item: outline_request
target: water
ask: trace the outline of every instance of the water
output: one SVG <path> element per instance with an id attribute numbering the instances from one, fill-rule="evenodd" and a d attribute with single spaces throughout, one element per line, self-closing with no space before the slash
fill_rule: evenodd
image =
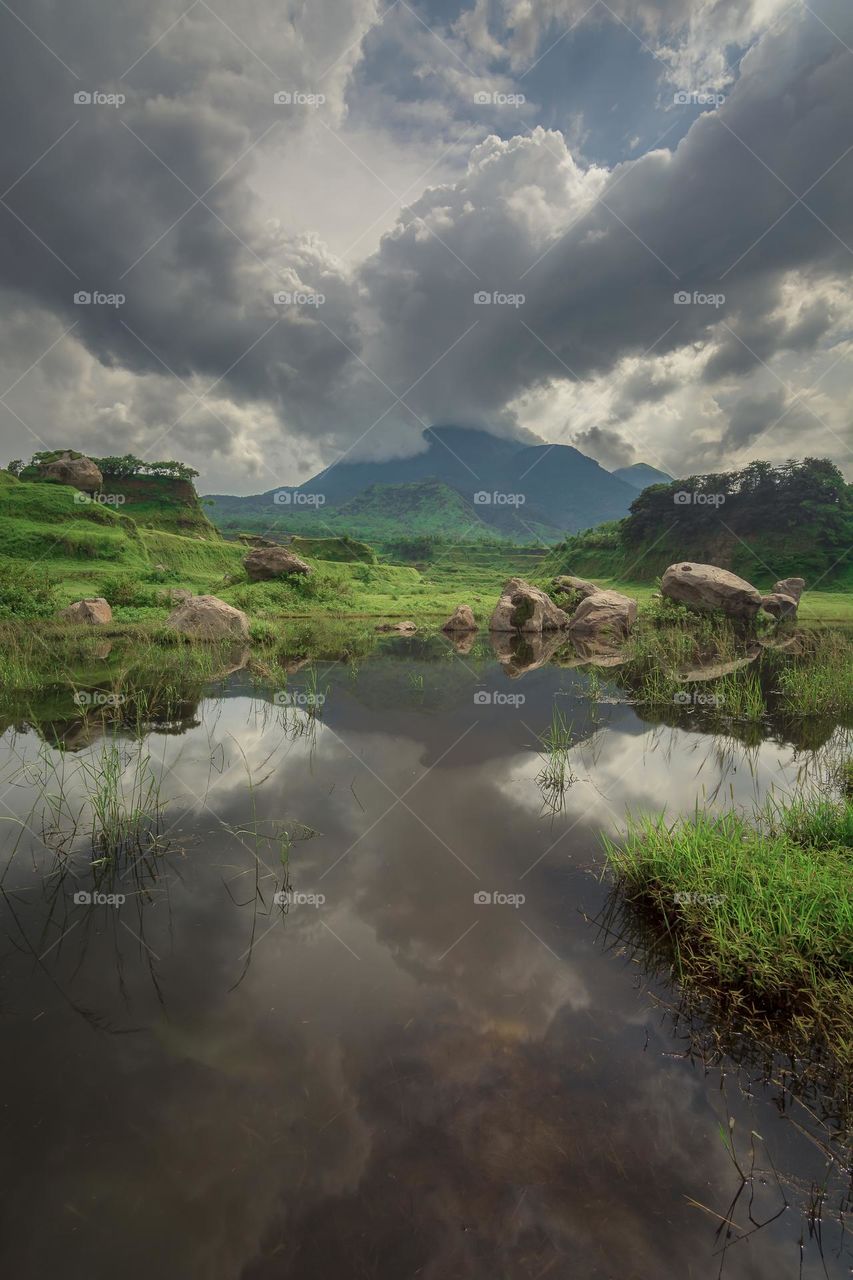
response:
<path id="1" fill-rule="evenodd" d="M 546 664 L 515 679 L 479 643 L 469 654 L 417 639 L 390 639 L 359 663 L 319 661 L 289 676 L 290 707 L 238 671 L 139 739 L 92 735 L 71 710 L 62 724 L 10 727 L 2 740 L 2 1058 L 3 1274 L 18 1277 L 203 1277 L 207 1280 L 336 1277 L 563 1277 L 606 1278 L 848 1276 L 853 1253 L 837 1217 L 844 1177 L 831 1174 L 819 1240 L 808 1228 L 809 1189 L 827 1177 L 815 1096 L 798 1101 L 751 1063 L 701 1063 L 696 1046 L 714 1030 L 669 1011 L 679 996 L 612 927 L 600 834 L 619 832 L 626 810 L 690 811 L 696 803 L 752 805 L 774 788 L 799 786 L 821 758 L 771 733 L 753 745 L 699 729 L 696 715 L 678 707 L 670 724 L 646 722 L 601 672 L 603 700 L 590 700 L 587 674 Z M 69 833 L 86 791 L 85 767 L 117 741 L 126 782 L 150 768 L 161 778 L 160 852 L 92 870 L 87 832 Z M 555 701 L 572 723 L 571 786 L 543 798 L 541 744 Z M 37 795 L 48 767 L 63 769 L 64 809 L 53 818 Z M 74 902 L 97 886 L 125 902 Z M 724 1140 L 731 1127 L 735 1159 L 752 1177 L 745 1188 Z"/>

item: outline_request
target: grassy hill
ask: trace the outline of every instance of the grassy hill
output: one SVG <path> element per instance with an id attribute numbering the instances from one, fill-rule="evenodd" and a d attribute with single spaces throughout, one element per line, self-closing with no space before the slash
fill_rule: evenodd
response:
<path id="1" fill-rule="evenodd" d="M 766 591 L 777 578 L 803 576 L 808 587 L 835 591 L 853 587 L 853 489 L 830 462 L 808 459 L 775 467 L 759 461 L 739 472 L 693 477 L 647 488 L 634 500 L 629 517 L 569 537 L 555 547 L 546 564 L 549 572 L 650 583 L 676 560 L 691 560 L 727 568 Z"/>
<path id="2" fill-rule="evenodd" d="M 126 477 L 105 477 L 104 490 L 112 495 L 121 496 L 124 500 L 121 506 L 122 513 L 130 516 L 143 528 L 157 529 L 185 536 L 200 535 L 205 538 L 217 538 L 218 532 L 207 516 L 191 481 L 159 476 L 140 476 Z"/>

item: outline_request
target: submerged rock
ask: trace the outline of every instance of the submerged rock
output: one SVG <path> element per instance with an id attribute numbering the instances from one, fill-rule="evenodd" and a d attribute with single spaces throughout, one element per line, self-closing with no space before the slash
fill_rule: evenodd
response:
<path id="1" fill-rule="evenodd" d="M 598 640 L 603 638 L 612 639 L 626 636 L 637 619 L 637 601 L 616 591 L 602 590 L 586 597 L 581 601 L 571 619 L 569 626 L 573 638 Z"/>
<path id="2" fill-rule="evenodd" d="M 760 648 L 757 644 L 748 654 L 739 658 L 722 662 L 709 662 L 703 665 L 679 669 L 677 675 L 678 681 L 689 682 L 700 682 L 716 679 L 729 674 L 751 664 L 760 652 Z"/>
<path id="3" fill-rule="evenodd" d="M 753 619 L 762 605 L 762 594 L 747 581 L 728 571 L 713 565 L 688 562 L 668 566 L 662 578 L 661 591 L 665 597 L 688 605 L 700 611 L 720 611 L 733 618 Z"/>
<path id="4" fill-rule="evenodd" d="M 559 630 L 568 626 L 569 618 L 565 612 L 557 607 L 545 592 L 519 578 L 511 578 L 503 586 L 501 595 L 489 623 L 489 631 L 504 632 L 540 632 L 544 630 Z"/>
<path id="5" fill-rule="evenodd" d="M 472 609 L 467 605 L 461 604 L 456 607 L 453 613 L 441 629 L 446 632 L 469 632 L 478 630 Z"/>
<path id="6" fill-rule="evenodd" d="M 310 566 L 288 549 L 282 546 L 270 545 L 255 548 L 245 557 L 243 563 L 249 578 L 253 581 L 270 580 L 291 574 L 307 575 L 311 573 Z"/>
<path id="7" fill-rule="evenodd" d="M 244 641 L 249 639 L 249 622 L 246 614 L 214 596 L 193 596 L 179 604 L 167 618 L 165 626 L 198 640 L 227 640 Z"/>
<path id="8" fill-rule="evenodd" d="M 417 631 L 417 627 L 415 623 L 409 620 L 393 623 L 389 622 L 377 625 L 374 629 L 378 632 L 394 632 L 404 634 L 411 634 Z"/>
<path id="9" fill-rule="evenodd" d="M 106 625 L 112 621 L 112 610 L 105 598 L 90 598 L 74 602 L 61 612 L 60 616 L 64 621 L 94 625 Z"/>

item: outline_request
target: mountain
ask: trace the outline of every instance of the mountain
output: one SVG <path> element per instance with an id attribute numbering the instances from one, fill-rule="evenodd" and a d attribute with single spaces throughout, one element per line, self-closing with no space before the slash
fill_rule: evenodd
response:
<path id="1" fill-rule="evenodd" d="M 340 462 L 329 467 L 302 485 L 243 498 L 226 495 L 209 495 L 211 519 L 224 531 L 265 526 L 283 531 L 318 527 L 323 522 L 337 529 L 339 516 L 352 520 L 352 533 L 369 537 L 368 523 L 376 517 L 392 522 L 396 534 L 410 532 L 409 515 L 415 512 L 422 523 L 425 513 L 422 485 L 427 482 L 455 491 L 461 501 L 450 512 L 447 495 L 436 489 L 434 496 L 439 503 L 431 531 L 450 537 L 462 537 L 465 529 L 482 524 L 499 536 L 525 541 L 548 540 L 626 515 L 638 488 L 614 475 L 570 445 L 527 445 L 477 430 L 443 426 L 424 430 L 425 450 L 414 456 L 382 462 Z M 357 498 L 366 498 L 366 506 L 348 507 Z M 312 507 L 312 499 L 323 501 Z"/>
<path id="2" fill-rule="evenodd" d="M 611 474 L 617 478 L 627 483 L 639 491 L 654 484 L 668 484 L 674 479 L 669 474 L 643 463 L 637 463 L 632 465 L 614 470 Z"/>

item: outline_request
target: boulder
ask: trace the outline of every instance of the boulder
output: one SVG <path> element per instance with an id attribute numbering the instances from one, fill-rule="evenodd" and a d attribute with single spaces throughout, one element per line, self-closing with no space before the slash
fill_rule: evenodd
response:
<path id="1" fill-rule="evenodd" d="M 179 604 L 168 617 L 165 626 L 198 640 L 223 640 L 244 641 L 249 638 L 249 623 L 246 614 L 214 596 L 202 595 L 188 598 Z"/>
<path id="2" fill-rule="evenodd" d="M 290 574 L 306 575 L 311 573 L 311 567 L 288 549 L 281 546 L 266 546 L 253 549 L 245 558 L 243 563 L 249 578 L 253 581 L 271 580 Z"/>
<path id="3" fill-rule="evenodd" d="M 87 598 L 73 603 L 63 610 L 60 615 L 62 619 L 69 622 L 82 623 L 93 625 L 106 625 L 112 621 L 112 610 L 105 598 Z"/>
<path id="4" fill-rule="evenodd" d="M 720 611 L 733 618 L 753 619 L 762 603 L 761 593 L 745 580 L 730 572 L 713 565 L 688 562 L 683 562 L 669 566 L 663 576 L 660 589 L 665 597 L 685 604 L 701 611 Z"/>
<path id="5" fill-rule="evenodd" d="M 519 578 L 511 578 L 503 586 L 501 595 L 490 620 L 489 631 L 506 632 L 510 631 L 539 632 L 546 630 L 558 630 L 568 626 L 569 618 L 565 612 L 557 607 L 546 593 Z"/>
<path id="6" fill-rule="evenodd" d="M 583 598 L 590 596 L 599 592 L 600 588 L 595 584 L 589 581 L 569 575 L 561 575 L 554 578 L 552 585 L 555 593 L 576 594 Z"/>
<path id="7" fill-rule="evenodd" d="M 615 591 L 602 590 L 582 599 L 572 617 L 569 625 L 572 638 L 591 640 L 609 639 L 626 636 L 637 619 L 638 610 L 636 600 Z"/>
<path id="8" fill-rule="evenodd" d="M 798 577 L 791 577 L 776 582 L 773 586 L 772 593 L 792 597 L 798 606 L 802 594 L 805 589 L 805 579 Z"/>
<path id="9" fill-rule="evenodd" d="M 467 605 L 459 604 L 442 628 L 443 632 L 469 632 L 478 630 L 472 609 Z"/>
<path id="10" fill-rule="evenodd" d="M 56 459 L 41 465 L 41 475 L 43 479 L 72 486 L 83 492 L 92 493 L 100 490 L 103 484 L 103 476 L 100 470 L 92 460 L 86 457 L 75 458 L 67 451 Z"/>
<path id="11" fill-rule="evenodd" d="M 776 619 L 794 618 L 797 614 L 798 599 L 791 595 L 775 592 L 762 597 L 761 608 Z"/>
<path id="12" fill-rule="evenodd" d="M 392 623 L 390 622 L 377 625 L 374 629 L 378 632 L 393 632 L 405 634 L 411 634 L 417 631 L 417 626 L 409 620 Z"/>

